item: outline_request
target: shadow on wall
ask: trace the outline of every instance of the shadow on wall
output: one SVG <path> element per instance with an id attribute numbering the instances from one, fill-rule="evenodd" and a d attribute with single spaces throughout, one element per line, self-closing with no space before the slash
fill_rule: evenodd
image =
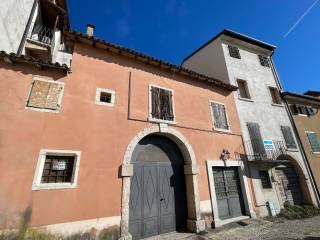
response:
<path id="1" fill-rule="evenodd" d="M 153 75 L 157 75 L 159 77 L 163 77 L 175 80 L 176 81 L 185 83 L 190 85 L 209 90 L 213 91 L 217 93 L 226 97 L 233 93 L 232 92 L 224 90 L 216 86 L 206 82 L 199 80 L 192 80 L 192 78 L 187 76 L 183 76 L 179 74 L 176 74 L 168 70 L 161 70 L 156 67 L 138 62 L 134 62 L 134 60 L 123 56 L 120 56 L 114 53 L 108 52 L 106 50 L 93 48 L 91 46 L 87 46 L 83 44 L 78 43 L 74 49 L 74 53 L 87 57 L 104 61 L 103 62 L 116 64 L 120 66 L 134 69 L 146 72 Z"/>

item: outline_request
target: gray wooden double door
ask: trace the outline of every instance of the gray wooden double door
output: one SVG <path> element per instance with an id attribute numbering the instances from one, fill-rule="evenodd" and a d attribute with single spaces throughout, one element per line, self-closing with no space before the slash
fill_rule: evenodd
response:
<path id="1" fill-rule="evenodd" d="M 244 207 L 242 194 L 240 181 L 237 167 L 227 167 L 229 168 L 221 167 L 213 167 L 213 173 L 215 189 L 217 201 L 219 217 L 221 219 L 226 219 L 236 217 L 243 215 L 244 211 Z"/>
<path id="2" fill-rule="evenodd" d="M 185 185 L 183 167 L 176 158 L 181 156 L 179 152 L 171 152 L 175 149 L 170 148 L 171 142 L 163 143 L 158 137 L 149 139 L 140 145 L 138 153 L 136 154 L 137 160 L 134 164 L 134 174 L 131 181 L 129 212 L 129 231 L 134 240 L 174 231 L 184 227 L 186 220 L 186 200 Z"/>

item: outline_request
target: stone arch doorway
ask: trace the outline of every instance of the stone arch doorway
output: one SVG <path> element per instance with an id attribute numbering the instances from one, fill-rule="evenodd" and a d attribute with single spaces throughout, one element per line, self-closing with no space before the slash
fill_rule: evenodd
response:
<path id="1" fill-rule="evenodd" d="M 186 227 L 187 210 L 186 201 L 186 192 L 184 174 L 184 162 L 183 157 L 179 149 L 174 142 L 164 136 L 156 135 L 152 134 L 147 136 L 140 140 L 133 152 L 131 162 L 133 165 L 133 176 L 131 182 L 131 188 L 129 204 L 129 231 L 134 239 L 139 239 L 183 229 Z"/>
<path id="2" fill-rule="evenodd" d="M 288 160 L 287 162 L 275 167 L 275 171 L 277 179 L 279 191 L 282 202 L 282 204 L 287 203 L 293 205 L 300 205 L 305 203 L 309 204 L 313 204 L 312 199 L 309 188 L 310 180 L 304 170 L 296 160 L 290 154 L 285 156 L 281 156 L 277 159 L 284 159 Z"/>
<path id="3" fill-rule="evenodd" d="M 134 164 L 131 163 L 132 157 L 134 157 L 134 151 L 136 147 L 142 139 L 149 135 L 163 136 L 171 140 L 179 149 L 184 161 L 183 163 L 186 192 L 187 214 L 186 226 L 189 231 L 198 232 L 205 230 L 205 225 L 204 221 L 200 219 L 200 202 L 198 190 L 198 179 L 197 181 L 198 168 L 194 152 L 188 140 L 178 131 L 163 124 L 159 124 L 159 126 L 154 126 L 143 130 L 134 137 L 129 144 L 125 153 L 121 172 L 122 180 L 122 198 L 121 221 L 121 239 L 133 239 L 129 232 L 130 214 L 130 209 L 129 205 L 131 192 L 130 188 L 132 179 L 134 175 Z"/>

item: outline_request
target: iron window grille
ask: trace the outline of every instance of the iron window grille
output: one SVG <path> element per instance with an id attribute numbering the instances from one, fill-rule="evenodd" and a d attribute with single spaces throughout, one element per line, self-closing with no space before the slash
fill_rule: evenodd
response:
<path id="1" fill-rule="evenodd" d="M 41 178 L 41 183 L 72 183 L 74 165 L 76 160 L 75 161 L 76 156 L 65 156 L 47 155 L 45 161 L 43 170 Z"/>
<path id="2" fill-rule="evenodd" d="M 259 55 L 258 55 L 261 66 L 270 68 L 270 62 L 267 56 Z"/>
<path id="3" fill-rule="evenodd" d="M 270 178 L 268 171 L 259 171 L 260 178 L 262 186 L 264 189 L 268 189 L 272 188 L 272 186 Z"/>
<path id="4" fill-rule="evenodd" d="M 151 86 L 151 115 L 153 119 L 156 119 L 170 121 L 174 121 L 173 102 L 173 98 L 172 91 L 153 86 Z"/>
<path id="5" fill-rule="evenodd" d="M 241 54 L 240 56 L 239 48 L 234 46 L 228 45 L 229 53 L 230 56 L 234 58 L 241 59 Z"/>
<path id="6" fill-rule="evenodd" d="M 100 102 L 111 103 L 112 95 L 111 93 L 105 92 L 101 92 L 100 95 Z"/>

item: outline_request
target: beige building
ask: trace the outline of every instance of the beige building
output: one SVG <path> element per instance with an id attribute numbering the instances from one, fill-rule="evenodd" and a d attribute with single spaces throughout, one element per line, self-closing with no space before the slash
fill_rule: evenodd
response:
<path id="1" fill-rule="evenodd" d="M 298 94 L 287 92 L 285 92 L 282 94 L 284 98 L 289 106 L 290 112 L 295 124 L 295 126 L 299 136 L 299 139 L 302 145 L 312 173 L 314 179 L 317 187 L 318 194 L 319 194 L 320 182 L 320 111 L 320 92 L 314 91 L 309 91 L 304 94 Z"/>

